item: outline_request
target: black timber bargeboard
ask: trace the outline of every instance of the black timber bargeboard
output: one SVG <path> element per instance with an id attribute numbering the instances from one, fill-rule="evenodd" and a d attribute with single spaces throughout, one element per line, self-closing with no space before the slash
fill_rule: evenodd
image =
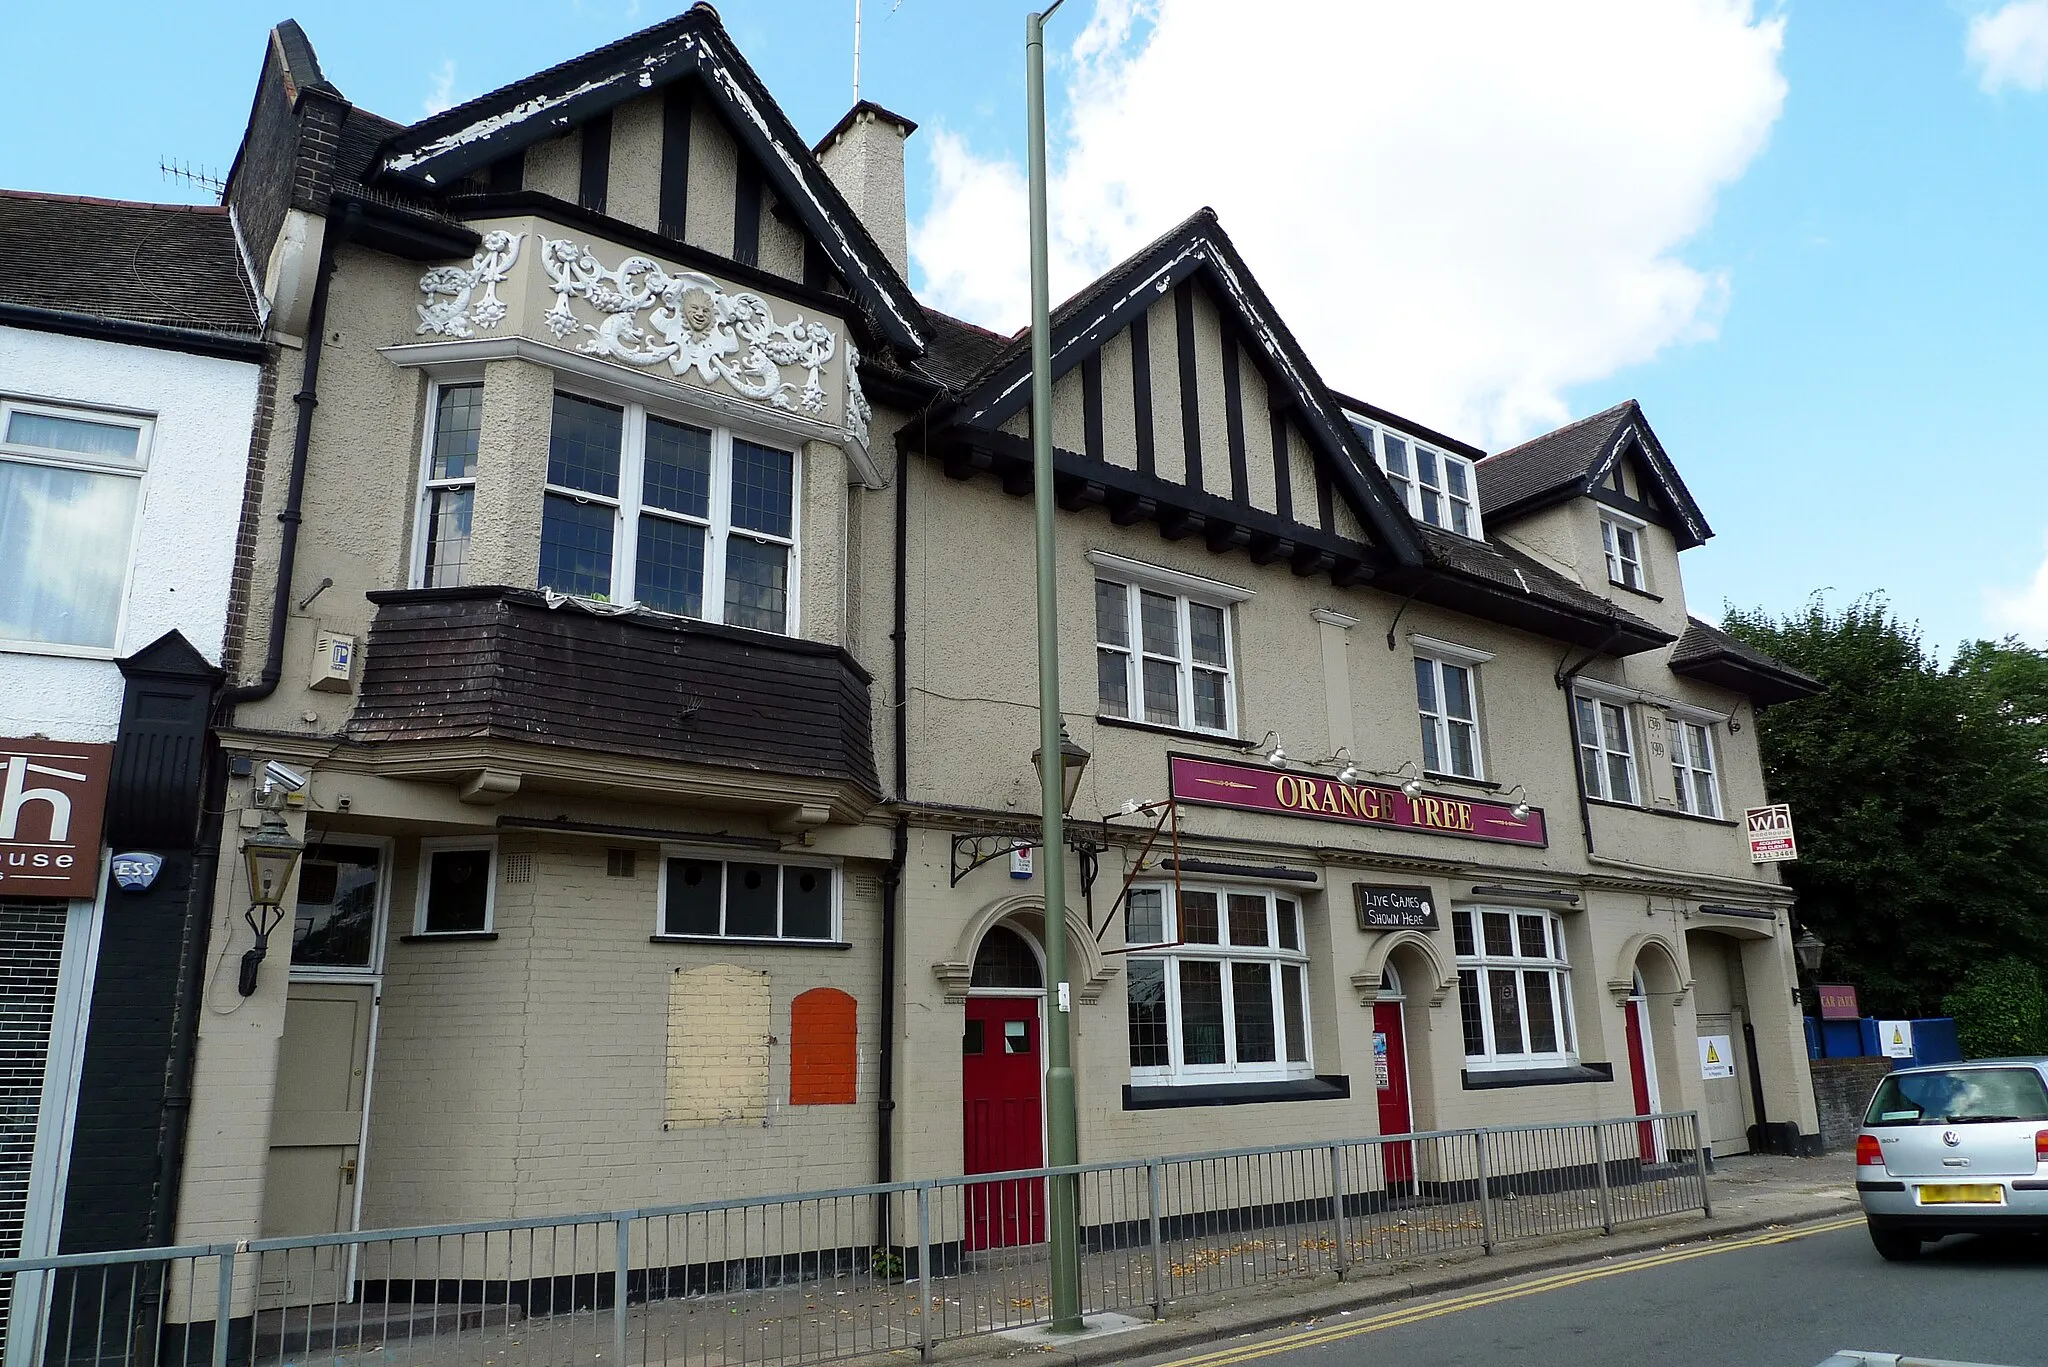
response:
<path id="1" fill-rule="evenodd" d="M 369 595 L 378 608 L 370 633 L 359 703 L 347 728 L 351 739 L 365 743 L 492 738 L 742 770 L 850 782 L 869 794 L 880 794 L 872 750 L 869 675 L 839 647 L 648 613 L 601 617 L 571 605 L 550 610 L 540 594 L 524 590 L 484 589 L 385 591 Z"/>

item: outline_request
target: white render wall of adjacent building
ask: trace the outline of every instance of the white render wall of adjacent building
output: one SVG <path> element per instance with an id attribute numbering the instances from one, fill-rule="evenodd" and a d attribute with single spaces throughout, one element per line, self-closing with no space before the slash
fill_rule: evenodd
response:
<path id="1" fill-rule="evenodd" d="M 261 371 L 252 363 L 11 327 L 0 327 L 0 394 L 61 404 L 118 409 L 149 415 L 155 420 L 121 625 L 114 650 L 92 656 L 0 650 L 0 735 L 42 735 L 61 740 L 98 743 L 115 739 L 124 682 L 112 659 L 132 653 L 174 628 L 212 663 L 222 659 L 235 548 Z"/>

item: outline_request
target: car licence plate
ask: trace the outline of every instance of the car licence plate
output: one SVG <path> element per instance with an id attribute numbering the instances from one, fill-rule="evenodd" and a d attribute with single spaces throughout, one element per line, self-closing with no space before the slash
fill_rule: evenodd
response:
<path id="1" fill-rule="evenodd" d="M 1918 1201 L 1921 1205 L 1944 1204 L 2002 1204 L 2002 1185 L 1994 1184 L 1937 1184 L 1923 1185 L 1918 1188 Z"/>

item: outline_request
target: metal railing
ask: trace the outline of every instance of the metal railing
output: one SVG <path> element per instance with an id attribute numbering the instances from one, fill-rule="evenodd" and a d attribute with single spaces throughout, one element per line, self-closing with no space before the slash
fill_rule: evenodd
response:
<path id="1" fill-rule="evenodd" d="M 1050 1318 L 1044 1195 L 1048 1180 L 1073 1180 L 1079 1196 L 1083 1311 L 1163 1314 L 1168 1303 L 1240 1289 L 1350 1275 L 1354 1270 L 1701 1210 L 1712 1214 L 1696 1112 L 1572 1124 L 1474 1129 L 1217 1152 L 599 1213 L 119 1252 L 0 1260 L 0 1283 L 13 1287 L 15 1333 L 6 1364 L 252 1367 L 281 1363 L 478 1364 L 802 1364 L 897 1350 L 928 1357 L 937 1341 L 1030 1326 Z"/>

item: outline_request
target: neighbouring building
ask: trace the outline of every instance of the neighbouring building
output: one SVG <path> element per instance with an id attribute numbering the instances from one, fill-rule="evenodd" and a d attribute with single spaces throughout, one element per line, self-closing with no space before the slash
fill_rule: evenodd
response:
<path id="1" fill-rule="evenodd" d="M 202 813 L 209 769 L 219 770 L 209 737 L 251 547 L 241 537 L 252 429 L 268 401 L 268 370 L 257 299 L 226 208 L 116 202 L 0 190 L 0 931 L 6 971 L 0 994 L 0 1255 L 68 1253 L 167 1242 L 175 1190 L 218 829 Z M 9 1364 L 34 1361 L 48 1278 L 0 1279 L 0 1332 Z"/>
<path id="2" fill-rule="evenodd" d="M 1754 710 L 1818 686 L 1688 615 L 1679 556 L 1711 534 L 1672 460 L 1632 402 L 1493 457 L 1330 388 L 1206 209 L 1094 283 L 1053 318 L 1063 687 L 1068 730 L 1090 756 L 1073 809 L 1070 903 L 1051 918 L 1012 850 L 1037 830 L 1027 346 L 922 308 L 905 284 L 904 118 L 865 103 L 808 147 L 706 6 L 410 126 L 356 109 L 326 78 L 296 24 L 274 29 L 229 190 L 304 419 L 268 430 L 236 707 L 220 741 L 250 779 L 229 785 L 212 936 L 226 957 L 250 947 L 241 852 L 266 761 L 306 778 L 283 814 L 305 849 L 283 910 L 293 938 L 244 997 L 230 976 L 209 981 L 177 1232 L 188 1241 L 572 1212 L 1021 1166 L 1038 1161 L 1045 934 L 1068 935 L 1084 1158 L 1699 1108 L 1714 1152 L 1803 1147 L 1816 1129 L 1789 951 L 1791 893 L 1748 857 L 1739 815 L 1764 800 Z M 1727 1055 L 1726 1076 L 1703 1077 L 1701 1040 Z"/>

